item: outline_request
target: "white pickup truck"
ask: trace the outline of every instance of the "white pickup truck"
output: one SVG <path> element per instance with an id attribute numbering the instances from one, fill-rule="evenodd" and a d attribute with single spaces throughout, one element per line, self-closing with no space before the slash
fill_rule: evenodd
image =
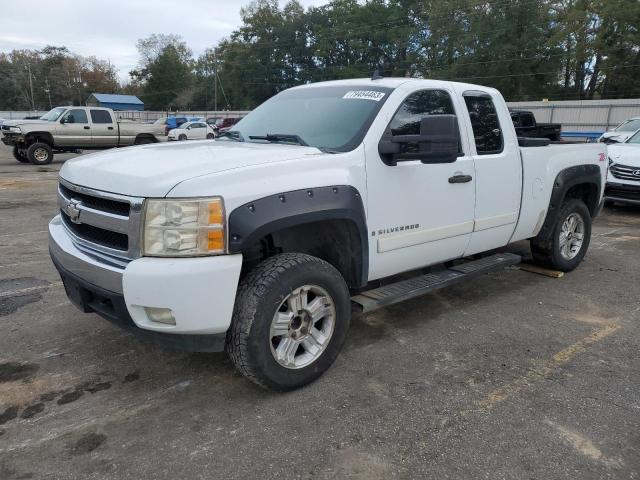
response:
<path id="1" fill-rule="evenodd" d="M 60 171 L 59 200 L 61 213 L 49 223 L 50 252 L 71 300 L 85 312 L 95 312 L 129 330 L 174 347 L 197 351 L 227 351 L 240 372 L 259 385 L 278 390 L 294 389 L 317 379 L 335 360 L 347 335 L 352 309 L 364 312 L 420 295 L 489 270 L 517 263 L 521 257 L 507 253 L 480 254 L 528 238 L 536 261 L 564 271 L 573 270 L 584 257 L 590 241 L 591 223 L 601 207 L 607 168 L 605 144 L 549 145 L 547 140 L 517 139 L 508 108 L 498 90 L 469 84 L 401 78 L 335 81 L 301 86 L 284 91 L 258 107 L 218 140 L 144 146 L 69 160 Z M 417 274 L 397 282 L 392 276 L 410 270 Z"/>
<path id="2" fill-rule="evenodd" d="M 13 147 L 14 158 L 23 164 L 28 162 L 38 165 L 51 163 L 55 152 L 73 152 L 79 149 L 94 150 L 159 142 L 163 135 L 163 126 L 154 124 L 143 124 L 125 120 L 118 120 L 114 111 L 109 108 L 68 106 L 54 108 L 37 120 L 19 120 L 5 121 L 0 128 L 2 135 L 2 141 L 5 145 Z"/>

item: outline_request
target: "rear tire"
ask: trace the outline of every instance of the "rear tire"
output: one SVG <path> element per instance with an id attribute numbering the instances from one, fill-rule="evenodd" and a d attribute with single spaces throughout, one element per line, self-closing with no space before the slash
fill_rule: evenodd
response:
<path id="1" fill-rule="evenodd" d="M 140 137 L 135 139 L 134 145 L 141 145 L 154 143 L 154 142 L 151 138 L 147 137 Z"/>
<path id="2" fill-rule="evenodd" d="M 591 214 L 583 201 L 576 199 L 568 199 L 563 205 L 558 214 L 550 238 L 545 239 L 537 238 L 531 240 L 531 249 L 535 263 L 565 272 L 569 272 L 577 267 L 585 256 L 590 242 L 591 232 Z"/>
<path id="3" fill-rule="evenodd" d="M 211 140 L 215 139 L 215 135 L 212 133 L 208 133 L 210 134 L 207 134 L 206 138 L 209 140 Z"/>
<path id="4" fill-rule="evenodd" d="M 53 151 L 50 145 L 42 142 L 36 142 L 29 146 L 27 150 L 27 157 L 30 162 L 35 165 L 43 165 L 50 164 L 53 159 Z"/>
<path id="5" fill-rule="evenodd" d="M 350 300 L 348 288 L 341 274 L 330 264 L 318 258 L 303 254 L 287 253 L 271 257 L 254 268 L 243 280 L 238 289 L 232 323 L 227 335 L 226 350 L 238 370 L 251 381 L 263 387 L 279 391 L 285 391 L 302 387 L 318 378 L 332 365 L 344 343 L 350 322 Z"/>
<path id="6" fill-rule="evenodd" d="M 16 160 L 21 163 L 29 163 L 29 161 L 26 155 L 25 149 L 18 148 L 18 146 L 14 146 L 13 149 L 13 155 Z"/>

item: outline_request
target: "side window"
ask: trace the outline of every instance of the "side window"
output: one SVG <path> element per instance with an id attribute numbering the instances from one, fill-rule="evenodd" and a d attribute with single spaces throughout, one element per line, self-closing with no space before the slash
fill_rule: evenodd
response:
<path id="1" fill-rule="evenodd" d="M 480 155 L 495 154 L 499 153 L 503 151 L 503 137 L 502 132 L 495 107 L 492 100 L 489 96 L 469 96 L 465 95 L 464 98 L 469 114 L 474 135 L 477 153 Z"/>
<path id="2" fill-rule="evenodd" d="M 521 118 L 523 128 L 524 127 L 531 127 L 535 125 L 534 117 L 532 114 L 526 113 L 524 114 L 523 114 Z"/>
<path id="3" fill-rule="evenodd" d="M 395 114 L 388 126 L 385 132 L 385 136 L 410 135 L 420 135 L 420 130 L 421 120 L 426 117 L 432 115 L 455 115 L 455 111 L 453 105 L 450 95 L 446 92 L 441 90 L 422 90 L 411 94 L 405 99 Z M 416 143 L 401 144 L 402 151 L 399 153 L 416 153 L 420 151 L 420 144 Z M 462 154 L 462 149 L 460 139 L 458 142 L 458 151 Z"/>
<path id="4" fill-rule="evenodd" d="M 87 115 L 84 109 L 72 109 L 67 112 L 63 117 L 66 123 L 84 124 L 88 123 Z"/>
<path id="5" fill-rule="evenodd" d="M 113 123 L 111 116 L 109 112 L 105 110 L 90 110 L 91 121 L 95 124 L 109 124 Z"/>
<path id="6" fill-rule="evenodd" d="M 394 116 L 389 125 L 388 129 L 392 135 L 416 135 L 420 134 L 420 127 L 421 119 L 429 115 L 455 114 L 451 98 L 447 92 L 439 90 L 424 90 L 412 94 L 406 98 Z"/>
<path id="7" fill-rule="evenodd" d="M 514 125 L 514 127 L 520 127 L 520 117 L 518 114 L 514 113 L 512 115 L 511 113 L 511 118 Z"/>

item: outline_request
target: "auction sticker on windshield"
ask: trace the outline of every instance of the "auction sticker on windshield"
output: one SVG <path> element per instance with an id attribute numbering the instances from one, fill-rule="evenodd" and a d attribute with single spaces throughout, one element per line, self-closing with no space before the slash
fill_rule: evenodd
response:
<path id="1" fill-rule="evenodd" d="M 364 99 L 368 100 L 379 101 L 384 98 L 385 94 L 384 92 L 374 91 L 369 91 L 363 90 L 361 91 L 350 91 L 346 93 L 343 97 L 345 99 Z"/>

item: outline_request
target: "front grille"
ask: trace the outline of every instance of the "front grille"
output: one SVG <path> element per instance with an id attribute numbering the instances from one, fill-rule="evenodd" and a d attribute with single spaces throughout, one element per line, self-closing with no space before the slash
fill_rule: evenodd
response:
<path id="1" fill-rule="evenodd" d="M 129 216 L 130 210 L 130 204 L 125 202 L 102 198 L 84 194 L 79 192 L 73 191 L 61 184 L 59 187 L 65 198 L 72 199 L 81 200 L 84 206 L 98 210 L 122 216 Z"/>
<path id="2" fill-rule="evenodd" d="M 623 199 L 640 201 L 640 188 L 627 188 L 621 187 L 607 186 L 605 190 L 605 197 L 619 198 Z"/>
<path id="3" fill-rule="evenodd" d="M 78 237 L 85 239 L 93 243 L 125 252 L 129 249 L 128 241 L 128 236 L 124 234 L 85 224 L 77 224 L 72 222 L 67 214 L 61 210 L 61 216 L 66 227 Z"/>
<path id="4" fill-rule="evenodd" d="M 618 164 L 613 164 L 610 168 L 610 172 L 612 176 L 618 179 L 640 182 L 640 167 L 634 167 Z M 634 172 L 638 172 L 637 174 Z"/>
<path id="5" fill-rule="evenodd" d="M 122 264 L 140 256 L 140 234 L 143 199 L 139 198 L 105 192 L 75 185 L 61 179 L 58 190 L 58 198 L 63 224 L 76 244 L 83 252 L 92 254 L 110 263 Z"/>

